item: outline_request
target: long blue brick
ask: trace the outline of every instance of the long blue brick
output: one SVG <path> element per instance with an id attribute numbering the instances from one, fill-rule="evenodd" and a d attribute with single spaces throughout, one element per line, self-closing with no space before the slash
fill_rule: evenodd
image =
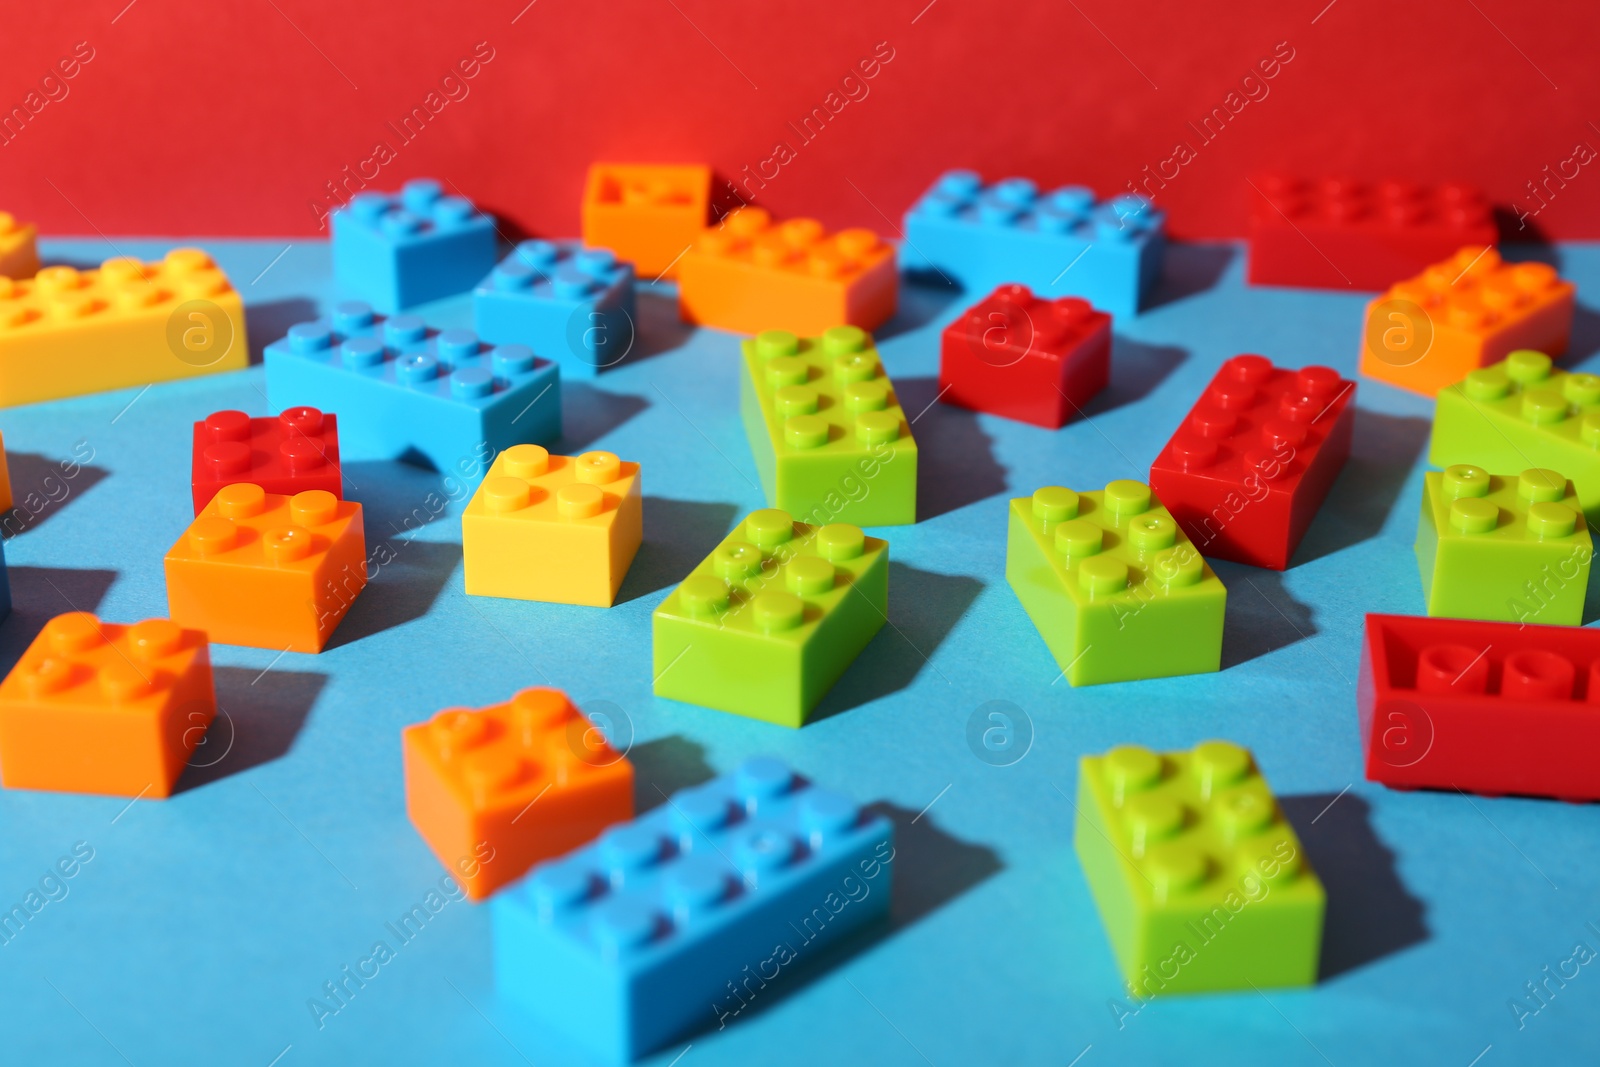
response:
<path id="1" fill-rule="evenodd" d="M 589 378 L 622 362 L 632 350 L 636 336 L 634 267 L 605 249 L 584 249 L 580 242 L 524 241 L 481 282 L 473 293 L 474 325 L 479 335 L 488 342 L 523 344 L 558 363 L 565 378 Z"/>
<path id="2" fill-rule="evenodd" d="M 609 830 L 596 842 L 537 869 L 492 900 L 495 971 L 498 990 L 522 1004 L 548 1028 L 610 1061 L 636 1057 L 701 1029 L 723 1025 L 751 998 L 769 997 L 825 946 L 887 914 L 894 854 L 892 824 L 840 794 L 810 785 L 778 760 L 758 758 L 711 782 L 679 792 L 658 809 Z"/>
<path id="3" fill-rule="evenodd" d="M 537 359 L 525 345 L 488 347 L 471 330 L 431 330 L 414 314 L 383 319 L 361 302 L 337 304 L 331 317 L 290 327 L 287 337 L 267 346 L 264 357 L 269 406 L 274 414 L 292 406 L 309 405 L 338 415 L 342 460 L 402 459 L 478 482 L 497 453 L 516 443 L 553 443 L 561 431 L 559 372 L 554 362 Z"/>
<path id="4" fill-rule="evenodd" d="M 1091 189 L 1072 185 L 1041 195 L 1033 181 L 1013 177 L 986 186 L 975 172 L 958 170 L 944 173 L 906 213 L 904 254 L 907 270 L 937 271 L 970 292 L 983 294 L 1004 283 L 1022 283 L 1043 297 L 1078 296 L 1118 317 L 1136 315 L 1159 277 L 1165 244 L 1163 214 L 1140 195 L 1126 194 L 1107 201 L 1097 201 Z"/>
<path id="5" fill-rule="evenodd" d="M 336 280 L 349 295 L 360 297 L 384 313 L 392 314 L 421 303 L 469 291 L 494 265 L 497 253 L 494 221 L 464 197 L 443 195 L 440 184 L 430 178 L 408 181 L 399 193 L 360 192 L 331 215 L 332 253 Z"/>

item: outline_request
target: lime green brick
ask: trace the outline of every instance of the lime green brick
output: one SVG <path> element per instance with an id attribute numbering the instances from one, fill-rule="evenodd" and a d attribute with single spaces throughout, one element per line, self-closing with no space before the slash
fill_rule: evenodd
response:
<path id="1" fill-rule="evenodd" d="M 1428 615 L 1483 620 L 1580 625 L 1592 556 L 1592 542 L 1573 483 L 1556 471 L 1530 468 L 1515 476 L 1492 475 L 1480 467 L 1458 463 L 1441 472 L 1425 472 L 1423 499 L 1415 547 Z"/>
<path id="2" fill-rule="evenodd" d="M 1030 497 L 1010 501 L 1006 577 L 1071 686 L 1218 671 L 1227 592 L 1223 584 L 1145 483 L 1123 480 L 1109 483 L 1104 490 L 1079 493 L 1062 487 L 1041 488 Z"/>
<path id="3" fill-rule="evenodd" d="M 1573 481 L 1580 504 L 1590 522 L 1600 521 L 1600 376 L 1555 369 L 1549 356 L 1530 350 L 1514 351 L 1502 362 L 1471 372 L 1464 380 L 1439 391 L 1430 456 L 1434 465 L 1470 464 L 1491 471 L 1519 471 L 1532 466 L 1561 471 Z"/>
<path id="4" fill-rule="evenodd" d="M 841 326 L 826 330 L 820 339 L 803 339 L 785 331 L 768 331 L 742 344 L 741 413 L 768 502 L 811 523 L 844 522 L 867 526 L 912 524 L 916 521 L 917 447 L 893 386 L 884 371 L 870 335 L 855 326 Z"/>
<path id="5" fill-rule="evenodd" d="M 1159 754 L 1140 746 L 1120 746 L 1101 756 L 1086 756 L 1080 761 L 1075 847 L 1119 965 L 1132 993 L 1138 997 L 1198 991 L 1309 985 L 1316 980 L 1325 906 L 1325 891 L 1248 750 L 1227 741 L 1206 741 L 1187 751 Z"/>
<path id="6" fill-rule="evenodd" d="M 809 525 L 795 522 L 786 510 L 768 509 L 752 513 L 657 607 L 653 617 L 653 667 L 655 694 L 797 728 L 801 724 L 887 620 L 888 544 L 849 524 Z"/>

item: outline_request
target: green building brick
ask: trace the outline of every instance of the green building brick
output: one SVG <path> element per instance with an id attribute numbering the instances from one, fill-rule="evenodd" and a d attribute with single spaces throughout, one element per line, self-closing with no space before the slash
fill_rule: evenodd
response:
<path id="1" fill-rule="evenodd" d="M 891 382 L 884 372 L 870 334 L 852 325 L 827 329 L 819 339 L 803 339 L 784 331 L 767 331 L 742 344 L 741 413 L 768 503 L 811 523 L 846 522 L 866 526 L 911 524 L 916 521 L 917 448 Z"/>
<path id="2" fill-rule="evenodd" d="M 797 728 L 887 620 L 888 544 L 864 535 L 860 528 L 846 523 L 815 526 L 795 522 L 786 510 L 768 509 L 752 513 L 657 607 L 653 617 L 653 668 L 655 694 Z"/>
<path id="3" fill-rule="evenodd" d="M 1104 490 L 1079 493 L 1062 487 L 1039 488 L 1031 497 L 1010 500 L 1006 576 L 1071 686 L 1218 671 L 1226 596 L 1226 588 L 1146 484 L 1129 480 L 1111 481 Z"/>
<path id="4" fill-rule="evenodd" d="M 1518 471 L 1533 466 L 1561 471 L 1573 481 L 1582 508 L 1591 523 L 1600 520 L 1600 375 L 1555 370 L 1549 356 L 1530 350 L 1513 351 L 1504 361 L 1472 372 L 1462 381 L 1440 390 L 1434 422 L 1430 459 L 1434 465 L 1470 464 L 1491 471 Z"/>
<path id="5" fill-rule="evenodd" d="M 1103 755 L 1081 758 L 1074 844 L 1129 991 L 1138 997 L 1199 991 L 1308 985 L 1316 981 L 1325 907 L 1325 890 L 1305 857 L 1302 846 L 1246 748 L 1214 739 L 1187 751 L 1159 754 L 1140 746 L 1120 746 Z"/>
<path id="6" fill-rule="evenodd" d="M 1592 539 L 1572 483 L 1558 472 L 1531 468 L 1516 476 L 1491 475 L 1479 466 L 1456 464 L 1441 472 L 1426 472 L 1416 549 L 1428 615 L 1482 620 L 1580 625 L 1592 556 Z"/>

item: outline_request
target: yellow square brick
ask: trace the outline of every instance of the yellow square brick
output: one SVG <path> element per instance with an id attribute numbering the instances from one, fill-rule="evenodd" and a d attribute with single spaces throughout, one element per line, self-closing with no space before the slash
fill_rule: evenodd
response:
<path id="1" fill-rule="evenodd" d="M 506 449 L 494 462 L 463 515 L 463 554 L 467 594 L 610 607 L 642 540 L 642 505 L 639 463 L 622 462 L 613 453 L 597 451 L 574 457 L 552 455 L 540 446 L 523 444 Z"/>
<path id="2" fill-rule="evenodd" d="M 0 276 L 16 279 L 31 278 L 41 268 L 36 247 L 36 227 L 32 224 L 24 224 L 17 221 L 13 215 L 0 210 Z"/>

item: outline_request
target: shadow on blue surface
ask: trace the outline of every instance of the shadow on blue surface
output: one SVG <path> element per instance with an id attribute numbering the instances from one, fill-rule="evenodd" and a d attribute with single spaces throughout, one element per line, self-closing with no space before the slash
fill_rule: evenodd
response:
<path id="1" fill-rule="evenodd" d="M 1282 573 L 1213 559 L 1212 564 L 1228 591 L 1220 669 L 1225 670 L 1314 636 L 1319 630 L 1313 622 L 1310 606 L 1295 599 L 1288 591 Z"/>
<path id="2" fill-rule="evenodd" d="M 1144 343 L 1124 336 L 1114 336 L 1110 383 L 1083 408 L 1082 415 L 1089 418 L 1138 402 L 1150 394 L 1189 356 L 1186 350 L 1176 346 Z"/>
<path id="3" fill-rule="evenodd" d="M 902 407 L 914 423 L 913 432 L 919 451 L 917 518 L 920 523 L 993 496 L 1006 490 L 1005 471 L 994 458 L 993 439 L 980 427 L 978 413 L 934 401 L 940 392 L 937 377 L 908 377 L 895 382 Z"/>
<path id="4" fill-rule="evenodd" d="M 264 348 L 269 344 L 286 336 L 290 327 L 302 323 L 311 322 L 319 317 L 316 303 L 304 298 L 296 297 L 247 305 L 245 311 L 246 332 L 249 345 L 249 362 L 252 366 L 262 364 Z"/>
<path id="5" fill-rule="evenodd" d="M 900 335 L 913 332 L 940 317 L 963 294 L 959 288 L 933 275 L 931 282 L 924 277 L 906 271 L 903 275 L 895 314 L 874 332 L 875 339 L 880 343 Z M 981 297 L 973 296 L 970 302 L 975 302 Z"/>
<path id="6" fill-rule="evenodd" d="M 660 805 L 679 791 L 702 784 L 716 777 L 716 772 L 705 759 L 706 748 L 702 744 L 680 735 L 671 735 L 635 745 L 626 755 L 634 768 L 635 814 L 642 815 Z"/>
<path id="7" fill-rule="evenodd" d="M 1397 499 L 1427 441 L 1432 425 L 1426 418 L 1385 414 L 1357 407 L 1355 414 L 1351 455 L 1291 561 L 1291 566 L 1308 563 L 1378 536 L 1391 515 Z"/>
<path id="8" fill-rule="evenodd" d="M 461 561 L 460 544 L 399 537 L 388 542 L 395 550 L 391 556 L 375 556 L 372 539 L 368 541 L 368 583 L 352 604 L 327 645 L 325 651 L 344 646 L 368 636 L 420 618 L 428 612 Z"/>
<path id="9" fill-rule="evenodd" d="M 558 452 L 575 455 L 649 407 L 649 401 L 636 395 L 606 391 L 588 383 L 564 379 L 561 383 L 562 431 Z M 629 460 L 642 457 L 622 456 Z"/>
<path id="10" fill-rule="evenodd" d="M 1164 253 L 1162 273 L 1143 310 L 1148 311 L 1202 294 L 1214 288 L 1240 248 L 1230 244 L 1176 244 L 1169 242 Z"/>
<path id="11" fill-rule="evenodd" d="M 713 550 L 733 525 L 737 512 L 736 505 L 676 500 L 646 495 L 643 500 L 645 538 L 621 586 L 616 603 L 620 605 L 672 586 L 679 582 Z"/>
<path id="12" fill-rule="evenodd" d="M 675 292 L 669 289 L 645 285 L 638 288 L 635 295 L 636 303 L 637 327 L 635 347 L 621 362 L 630 365 L 660 354 L 677 349 L 687 342 L 696 328 L 683 321 L 679 313 Z M 563 390 L 568 386 L 563 381 Z"/>
<path id="13" fill-rule="evenodd" d="M 119 573 L 113 570 L 18 566 L 7 568 L 13 609 L 0 626 L 0 673 L 9 672 L 24 651 L 51 618 L 70 611 L 95 612 Z"/>
<path id="14" fill-rule="evenodd" d="M 1308 794 L 1278 798 L 1281 807 L 1303 842 L 1310 864 L 1323 882 L 1328 896 L 1318 981 L 1330 979 L 1428 940 L 1424 903 L 1409 892 L 1398 876 L 1395 853 L 1372 831 L 1370 803 L 1356 794 Z"/>
<path id="15" fill-rule="evenodd" d="M 14 507 L 0 516 L 0 530 L 8 538 L 35 528 L 106 477 L 109 472 L 102 467 L 80 463 L 72 459 L 27 452 L 10 452 L 4 458 L 9 474 Z"/>
<path id="16" fill-rule="evenodd" d="M 186 792 L 275 760 L 287 754 L 329 677 L 321 673 L 224 666 L 214 668 L 217 715 L 191 757 L 174 793 Z"/>

